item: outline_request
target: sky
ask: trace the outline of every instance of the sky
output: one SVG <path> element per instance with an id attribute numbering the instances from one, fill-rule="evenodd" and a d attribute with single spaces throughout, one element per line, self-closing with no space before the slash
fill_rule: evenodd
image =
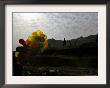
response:
<path id="1" fill-rule="evenodd" d="M 36 31 L 37 28 L 40 28 L 41 32 L 42 31 L 47 35 L 48 39 L 52 39 L 53 38 L 57 40 L 63 40 L 65 38 L 67 40 L 74 39 L 78 38 L 82 36 L 82 37 L 86 37 L 86 36 L 98 34 L 98 13 L 96 12 L 73 12 L 69 13 L 65 12 L 66 13 L 62 12 L 64 13 L 13 13 L 13 50 L 15 50 L 17 46 L 21 45 L 18 42 L 21 38 L 26 40 L 28 36 L 32 34 L 32 32 Z"/>

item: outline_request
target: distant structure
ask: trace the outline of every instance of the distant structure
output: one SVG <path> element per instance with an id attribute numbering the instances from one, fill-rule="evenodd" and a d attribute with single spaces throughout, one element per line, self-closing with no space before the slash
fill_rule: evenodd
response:
<path id="1" fill-rule="evenodd" d="M 66 40 L 66 38 L 63 38 L 63 40 L 56 40 L 52 38 L 53 39 L 48 39 L 48 45 L 49 43 L 48 49 L 67 49 L 80 48 L 80 46 L 84 45 L 82 44 L 86 44 L 91 43 L 89 44 L 93 45 L 96 43 L 98 46 L 98 35 L 90 35 L 86 37 L 80 37 L 76 39 Z M 88 45 L 84 46 L 87 47 L 87 46 Z M 94 44 L 92 44 L 93 42 Z"/>
<path id="2" fill-rule="evenodd" d="M 69 40 L 70 49 L 72 47 L 71 40 Z"/>

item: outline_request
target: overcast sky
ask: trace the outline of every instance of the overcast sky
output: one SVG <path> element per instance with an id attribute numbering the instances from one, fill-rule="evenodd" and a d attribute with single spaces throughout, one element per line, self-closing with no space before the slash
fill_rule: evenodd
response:
<path id="1" fill-rule="evenodd" d="M 32 34 L 32 32 L 36 31 L 36 28 L 41 28 L 41 32 L 42 31 L 47 35 L 48 39 L 55 38 L 53 39 L 59 40 L 63 40 L 65 38 L 67 40 L 74 39 L 82 36 L 85 37 L 91 35 L 97 34 L 98 32 L 98 13 L 96 12 L 75 12 L 71 13 L 13 13 L 13 51 L 19 45 L 18 41 L 21 37 L 22 38 L 26 40 L 28 36 Z"/>

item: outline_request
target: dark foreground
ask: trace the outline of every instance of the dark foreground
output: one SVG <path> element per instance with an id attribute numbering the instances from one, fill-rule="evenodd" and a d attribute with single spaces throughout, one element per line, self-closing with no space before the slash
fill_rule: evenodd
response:
<path id="1" fill-rule="evenodd" d="M 55 51 L 53 51 L 49 52 L 51 51 L 49 50 L 45 53 L 40 55 L 39 53 L 39 55 L 29 56 L 28 55 L 23 58 L 20 65 L 15 65 L 17 64 L 13 63 L 13 75 L 20 76 L 20 75 L 23 76 L 94 76 L 98 75 L 98 57 L 97 52 L 95 49 L 90 51 L 85 50 L 87 51 L 87 52 L 79 50 L 77 50 L 81 52 L 74 51 L 76 52 L 74 52 L 66 50 L 67 51 L 63 50 L 61 53 L 61 51 L 57 51 L 56 54 Z M 55 52 L 53 53 L 51 52 Z"/>

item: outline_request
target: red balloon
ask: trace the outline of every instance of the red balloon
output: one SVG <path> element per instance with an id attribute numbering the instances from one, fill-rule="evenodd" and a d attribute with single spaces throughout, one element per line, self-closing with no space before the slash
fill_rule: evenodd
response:
<path id="1" fill-rule="evenodd" d="M 19 42 L 21 44 L 24 46 L 26 46 L 26 41 L 25 43 L 24 39 L 20 39 Z"/>

